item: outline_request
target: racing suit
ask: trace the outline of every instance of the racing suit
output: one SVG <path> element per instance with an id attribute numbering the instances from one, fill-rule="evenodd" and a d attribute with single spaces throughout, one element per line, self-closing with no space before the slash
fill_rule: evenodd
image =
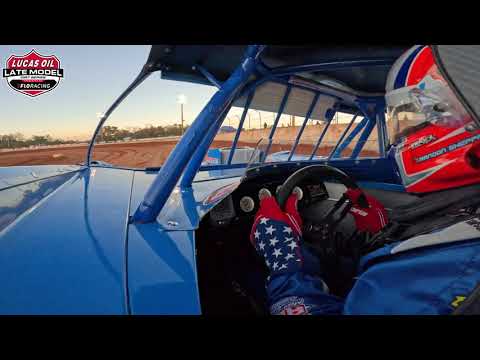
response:
<path id="1" fill-rule="evenodd" d="M 459 307 L 475 289 L 480 281 L 480 220 L 475 216 L 467 220 L 457 222 L 434 232 L 416 236 L 403 241 L 390 243 L 362 257 L 359 264 L 355 283 L 345 298 L 340 298 L 329 293 L 328 287 L 319 271 L 321 265 L 318 257 L 313 254 L 303 245 L 301 227 L 302 221 L 296 209 L 296 197 L 292 196 L 288 199 L 284 212 L 279 207 L 274 198 L 270 196 L 261 200 L 260 209 L 255 218 L 250 239 L 258 254 L 264 257 L 269 271 L 266 287 L 270 313 L 287 315 L 310 314 L 449 314 Z"/>

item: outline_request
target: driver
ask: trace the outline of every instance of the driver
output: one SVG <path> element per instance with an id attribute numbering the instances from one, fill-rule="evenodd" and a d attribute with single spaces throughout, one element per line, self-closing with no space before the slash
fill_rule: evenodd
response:
<path id="1" fill-rule="evenodd" d="M 415 46 L 402 55 L 394 64 L 387 78 L 386 95 L 389 128 L 392 135 L 390 153 L 395 159 L 405 190 L 420 197 L 413 204 L 400 209 L 395 217 L 395 208 L 390 215 L 390 219 L 380 203 L 358 189 L 348 189 L 345 195 L 349 200 L 348 210 L 355 220 L 358 236 L 354 239 L 362 243 L 362 253 L 357 265 L 353 284 L 346 295 L 331 294 L 325 275 L 324 262 L 302 238 L 302 220 L 297 210 L 297 194 L 290 195 L 283 211 L 267 189 L 260 191 L 260 209 L 256 215 L 250 237 L 251 242 L 259 255 L 264 258 L 268 271 L 266 288 L 270 313 L 288 315 L 313 314 L 438 314 L 467 313 L 480 304 L 480 217 L 476 214 L 480 203 L 480 132 L 444 79 L 435 63 L 432 51 L 429 46 Z M 358 201 L 362 196 L 368 200 L 367 204 Z"/>

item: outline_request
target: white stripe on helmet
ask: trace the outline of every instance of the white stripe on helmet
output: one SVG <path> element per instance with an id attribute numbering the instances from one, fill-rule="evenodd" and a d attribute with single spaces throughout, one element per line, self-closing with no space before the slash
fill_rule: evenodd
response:
<path id="1" fill-rule="evenodd" d="M 418 45 L 414 46 L 399 57 L 395 62 L 389 72 L 386 83 L 386 92 L 389 92 L 395 89 L 394 88 L 395 81 L 400 70 L 406 59 L 416 50 L 420 47 L 425 46 L 423 45 Z"/>

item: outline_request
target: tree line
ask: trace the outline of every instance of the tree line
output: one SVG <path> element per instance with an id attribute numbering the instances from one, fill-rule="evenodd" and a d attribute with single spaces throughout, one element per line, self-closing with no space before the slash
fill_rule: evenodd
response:
<path id="1" fill-rule="evenodd" d="M 152 138 L 170 136 L 180 136 L 182 133 L 182 127 L 178 124 L 162 126 L 154 126 L 150 125 L 143 128 L 131 128 L 125 129 L 114 126 L 104 126 L 101 130 L 97 138 L 97 141 L 116 141 L 137 139 Z M 82 141 L 54 138 L 50 135 L 34 135 L 28 138 L 18 132 L 17 133 L 0 135 L 0 149 L 17 148 L 21 148 L 33 146 L 51 145 L 74 144 L 82 142 Z M 188 127 L 188 126 L 183 129 L 183 133 Z"/>
<path id="2" fill-rule="evenodd" d="M 178 124 L 172 124 L 174 125 L 160 126 L 155 126 L 149 125 L 143 128 L 121 128 L 114 126 L 104 126 L 98 136 L 96 141 L 113 141 L 137 139 L 152 138 L 172 136 L 178 136 L 182 135 L 182 127 Z M 183 133 L 189 127 L 187 126 L 183 128 Z"/>
<path id="3" fill-rule="evenodd" d="M 65 144 L 76 143 L 79 141 L 57 139 L 53 138 L 49 135 L 34 135 L 26 139 L 23 134 L 19 133 L 10 134 L 0 135 L 0 149 L 13 148 L 20 148 L 33 146 L 44 145 L 56 145 Z"/>

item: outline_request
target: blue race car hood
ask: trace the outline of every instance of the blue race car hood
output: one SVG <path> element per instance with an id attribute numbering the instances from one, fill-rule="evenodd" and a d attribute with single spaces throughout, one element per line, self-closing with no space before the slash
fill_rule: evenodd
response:
<path id="1" fill-rule="evenodd" d="M 68 167 L 39 167 L 2 168 L 2 182 L 0 189 L 0 261 L 2 265 L 0 273 L 0 314 L 122 314 L 128 311 L 126 300 L 125 244 L 133 171 L 116 169 Z M 30 178 L 32 170 L 36 175 Z M 11 176 L 3 176 L 9 172 Z"/>
<path id="2" fill-rule="evenodd" d="M 164 209 L 154 223 L 128 226 L 129 218 L 157 173 L 98 167 L 87 168 L 76 166 L 31 166 L 0 168 L 0 264 L 0 314 L 200 314 L 200 309 L 195 258 L 195 231 L 201 218 L 239 184 L 241 171 L 236 170 L 200 172 L 191 189 L 173 191 Z"/>

